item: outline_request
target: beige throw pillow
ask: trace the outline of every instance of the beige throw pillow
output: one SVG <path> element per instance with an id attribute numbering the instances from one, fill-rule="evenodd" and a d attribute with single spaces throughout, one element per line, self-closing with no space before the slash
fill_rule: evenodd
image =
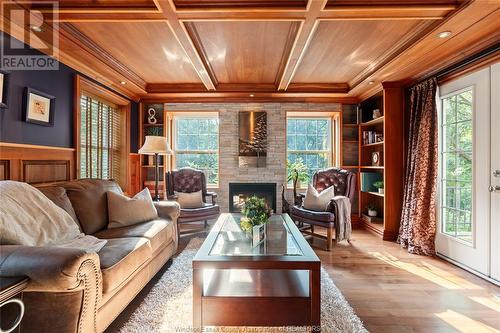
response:
<path id="1" fill-rule="evenodd" d="M 188 193 L 179 192 L 175 191 L 174 193 L 177 197 L 177 201 L 180 205 L 182 209 L 183 208 L 191 209 L 203 207 L 202 191 L 200 189 L 200 191 Z"/>
<path id="2" fill-rule="evenodd" d="M 331 186 L 319 193 L 311 184 L 309 184 L 304 201 L 303 206 L 306 209 L 316 211 L 326 211 L 331 200 L 335 195 L 335 187 Z"/>
<path id="3" fill-rule="evenodd" d="M 107 192 L 108 210 L 109 221 L 108 228 L 116 228 L 133 225 L 142 222 L 148 221 L 157 218 L 158 214 L 151 197 L 149 190 L 146 188 L 138 193 L 132 198 L 111 191 Z"/>

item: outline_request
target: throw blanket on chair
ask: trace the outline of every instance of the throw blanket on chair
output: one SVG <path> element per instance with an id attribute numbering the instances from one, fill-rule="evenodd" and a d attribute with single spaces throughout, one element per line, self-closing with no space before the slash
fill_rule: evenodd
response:
<path id="1" fill-rule="evenodd" d="M 81 233 L 78 226 L 69 214 L 50 200 L 44 194 L 34 187 L 26 183 L 11 181 L 0 181 L 0 244 L 34 246 L 51 246 L 77 248 L 90 252 L 98 252 L 108 241 Z"/>
<path id="2" fill-rule="evenodd" d="M 333 198 L 335 217 L 335 240 L 337 243 L 344 240 L 348 240 L 349 242 L 352 230 L 351 219 L 351 203 L 349 198 L 344 196 L 336 196 Z"/>

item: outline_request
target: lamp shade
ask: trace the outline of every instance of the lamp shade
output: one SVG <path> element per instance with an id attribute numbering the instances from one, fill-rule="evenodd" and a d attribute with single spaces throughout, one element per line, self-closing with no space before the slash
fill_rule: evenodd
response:
<path id="1" fill-rule="evenodd" d="M 172 155 L 172 151 L 169 146 L 167 138 L 160 136 L 146 136 L 145 141 L 143 145 L 138 152 L 139 154 L 148 155 L 160 154 L 161 155 Z"/>

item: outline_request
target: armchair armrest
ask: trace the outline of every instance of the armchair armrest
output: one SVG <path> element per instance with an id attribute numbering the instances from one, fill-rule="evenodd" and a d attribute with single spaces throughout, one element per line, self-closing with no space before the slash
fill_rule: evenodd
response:
<path id="1" fill-rule="evenodd" d="M 174 194 L 172 195 L 167 195 L 167 200 L 172 201 L 177 201 L 178 197 L 178 196 Z"/>
<path id="2" fill-rule="evenodd" d="M 212 201 L 212 205 L 215 205 L 216 203 L 217 193 L 213 192 L 206 192 L 205 197 L 206 197 L 210 196 Z"/>
<path id="3" fill-rule="evenodd" d="M 0 276 L 27 276 L 30 280 L 26 290 L 29 291 L 46 291 L 50 292 L 59 291 L 71 291 L 85 289 L 94 289 L 99 297 L 102 283 L 99 256 L 95 253 L 88 253 L 83 250 L 74 248 L 52 247 L 43 247 L 12 245 L 0 245 Z"/>

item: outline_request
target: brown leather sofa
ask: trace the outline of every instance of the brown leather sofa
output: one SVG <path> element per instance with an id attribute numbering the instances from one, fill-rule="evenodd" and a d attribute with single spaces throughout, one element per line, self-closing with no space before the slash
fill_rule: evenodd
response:
<path id="1" fill-rule="evenodd" d="M 51 200 L 70 214 L 83 232 L 109 241 L 98 253 L 87 253 L 79 249 L 48 247 L 36 247 L 5 245 L 0 245 L 0 276 L 27 276 L 31 279 L 23 297 L 26 308 L 25 316 L 20 326 L 22 332 L 103 332 L 109 325 L 159 270 L 176 252 L 178 245 L 177 219 L 179 215 L 179 205 L 174 202 L 165 202 L 155 203 L 160 218 L 132 226 L 107 230 L 107 191 L 123 192 L 114 181 L 94 180 L 89 179 L 68 182 L 39 189 Z"/>

